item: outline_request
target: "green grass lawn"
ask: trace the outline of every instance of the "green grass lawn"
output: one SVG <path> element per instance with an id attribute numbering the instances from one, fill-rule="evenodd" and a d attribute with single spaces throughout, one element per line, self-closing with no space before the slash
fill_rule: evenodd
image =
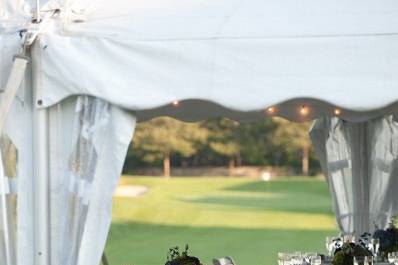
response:
<path id="1" fill-rule="evenodd" d="M 239 265 L 276 265 L 276 256 L 278 251 L 313 251 L 324 252 L 324 236 L 336 233 L 336 227 L 331 208 L 331 201 L 326 183 L 320 180 L 305 178 L 286 178 L 269 182 L 263 182 L 247 179 L 223 178 L 173 178 L 168 180 L 157 178 L 122 177 L 122 184 L 146 185 L 150 188 L 148 193 L 138 198 L 114 198 L 113 221 L 106 249 L 107 255 L 111 265 L 164 265 L 168 248 L 178 245 L 182 247 L 188 242 L 192 254 L 199 257 L 205 265 L 210 265 L 213 257 L 231 255 Z"/>

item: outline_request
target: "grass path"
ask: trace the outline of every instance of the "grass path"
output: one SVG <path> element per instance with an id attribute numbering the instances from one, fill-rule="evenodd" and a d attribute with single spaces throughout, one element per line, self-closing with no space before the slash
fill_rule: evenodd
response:
<path id="1" fill-rule="evenodd" d="M 168 180 L 152 178 L 123 177 L 122 183 L 130 185 L 144 185 L 149 187 L 149 192 L 139 198 L 114 198 L 113 221 L 106 251 L 112 265 L 164 265 L 167 248 L 177 245 L 182 246 L 189 242 L 192 253 L 200 257 L 205 265 L 210 265 L 211 258 L 231 254 L 239 265 L 276 265 L 276 252 L 300 250 L 307 251 L 323 251 L 325 235 L 336 233 L 334 218 L 331 209 L 331 202 L 326 184 L 322 181 L 305 178 L 282 179 L 277 181 L 263 182 L 246 179 L 212 178 L 176 178 Z"/>

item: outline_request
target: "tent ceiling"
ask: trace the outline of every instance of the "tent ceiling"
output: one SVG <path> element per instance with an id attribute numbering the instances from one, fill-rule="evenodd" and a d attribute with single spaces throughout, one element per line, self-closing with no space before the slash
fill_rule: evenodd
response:
<path id="1" fill-rule="evenodd" d="M 272 106 L 277 110 L 274 114 L 297 120 L 333 115 L 336 108 L 341 109 L 341 117 L 350 120 L 363 120 L 395 111 L 394 103 L 398 100 L 398 2 L 394 0 L 337 1 L 325 0 L 283 0 L 253 0 L 249 2 L 234 0 L 170 0 L 96 1 L 80 0 L 73 3 L 71 9 L 63 10 L 60 18 L 54 19 L 54 27 L 42 34 L 34 55 L 41 85 L 38 96 L 46 107 L 72 95 L 85 94 L 96 96 L 136 112 L 140 120 L 160 115 L 171 115 L 187 121 L 222 115 L 241 120 L 248 120 L 266 116 L 263 111 Z M 311 109 L 304 118 L 299 112 L 303 104 Z M 172 105 L 173 101 L 183 101 L 177 107 Z"/>
<path id="2" fill-rule="evenodd" d="M 120 0 L 110 1 L 102 0 L 96 1 L 80 0 L 75 2 L 73 9 L 78 10 L 87 23 L 76 25 L 69 25 L 70 31 L 94 32 L 101 35 L 109 34 L 113 36 L 128 37 L 136 40 L 183 39 L 222 38 L 236 38 L 240 39 L 253 38 L 298 37 L 384 34 L 398 33 L 398 6 L 395 0 L 353 0 L 349 1 L 341 0 L 304 0 L 300 1 L 294 0 L 253 0 L 249 1 L 235 0 L 144 0 L 136 0 L 128 1 Z"/>

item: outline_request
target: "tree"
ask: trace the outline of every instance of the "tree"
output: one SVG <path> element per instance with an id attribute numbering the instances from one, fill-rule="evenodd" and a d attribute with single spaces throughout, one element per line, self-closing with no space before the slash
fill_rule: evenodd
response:
<path id="1" fill-rule="evenodd" d="M 280 146 L 290 153 L 294 153 L 300 150 L 301 152 L 302 167 L 302 171 L 303 175 L 309 175 L 309 164 L 311 148 L 311 141 L 309 135 L 310 122 L 300 123 L 290 122 L 284 119 L 280 118 L 274 118 L 274 120 L 278 125 L 275 135 L 275 139 L 278 141 Z"/>
<path id="2" fill-rule="evenodd" d="M 263 120 L 254 122 L 246 123 L 241 123 L 238 129 L 238 134 L 240 146 L 240 154 L 241 154 L 243 163 L 251 165 L 278 165 L 280 161 L 282 151 L 278 146 L 275 141 L 275 137 L 274 135 L 277 128 L 277 124 L 271 119 L 263 119 Z"/>
<path id="3" fill-rule="evenodd" d="M 199 147 L 199 144 L 205 142 L 207 138 L 207 129 L 203 127 L 200 123 L 184 123 L 171 118 L 164 117 L 155 119 L 139 124 L 136 129 L 135 136 L 133 140 L 134 146 L 143 151 L 144 155 L 143 159 L 149 162 L 153 162 L 158 159 L 163 159 L 163 173 L 165 177 L 170 177 L 171 166 L 170 155 L 177 153 L 185 157 L 193 155 Z"/>
<path id="4" fill-rule="evenodd" d="M 228 119 L 213 119 L 205 123 L 207 127 L 209 134 L 208 139 L 208 143 L 211 149 L 217 153 L 228 158 L 229 175 L 232 175 L 236 162 L 236 160 L 240 161 L 240 146 L 238 129 L 239 127 L 239 123 Z"/>

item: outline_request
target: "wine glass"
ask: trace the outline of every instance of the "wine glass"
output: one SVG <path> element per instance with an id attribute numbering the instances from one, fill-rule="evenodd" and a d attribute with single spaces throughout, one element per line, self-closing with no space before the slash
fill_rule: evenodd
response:
<path id="1" fill-rule="evenodd" d="M 372 247 L 374 255 L 377 258 L 378 257 L 380 242 L 379 238 L 372 238 L 371 243 L 372 243 Z"/>
<path id="2" fill-rule="evenodd" d="M 398 264 L 398 252 L 394 252 L 395 259 L 394 263 L 395 265 Z"/>
<path id="3" fill-rule="evenodd" d="M 393 252 L 394 259 L 393 264 L 398 264 L 398 252 Z"/>
<path id="4" fill-rule="evenodd" d="M 388 253 L 388 262 L 391 264 L 395 264 L 397 260 L 397 256 L 395 252 L 391 252 L 393 253 Z"/>
<path id="5" fill-rule="evenodd" d="M 309 263 L 310 263 L 311 259 L 314 257 L 318 256 L 318 254 L 314 252 L 305 252 L 303 256 L 304 257 L 306 262 Z"/>
<path id="6" fill-rule="evenodd" d="M 373 265 L 373 256 L 365 256 L 364 259 L 364 265 Z"/>
<path id="7" fill-rule="evenodd" d="M 309 264 L 314 265 L 321 265 L 321 256 L 314 256 L 312 257 L 311 257 L 310 261 L 311 263 Z"/>
<path id="8" fill-rule="evenodd" d="M 326 243 L 325 241 L 326 248 L 328 252 L 328 256 L 330 256 L 331 258 L 334 247 L 334 237 L 328 236 L 326 238 Z"/>
<path id="9" fill-rule="evenodd" d="M 281 252 L 279 253 L 278 254 L 278 265 L 289 265 L 290 259 L 291 259 L 291 255 L 287 253 L 283 253 Z"/>
<path id="10" fill-rule="evenodd" d="M 297 256 L 295 255 L 292 259 L 294 265 L 302 265 L 304 261 L 304 260 L 301 256 Z"/>
<path id="11" fill-rule="evenodd" d="M 284 262 L 285 253 L 283 253 L 279 252 L 278 255 L 278 265 L 285 265 Z"/>
<path id="12" fill-rule="evenodd" d="M 376 256 L 373 244 L 372 243 L 372 239 L 370 242 L 369 240 L 366 244 L 367 249 L 372 252 L 374 256 Z"/>

